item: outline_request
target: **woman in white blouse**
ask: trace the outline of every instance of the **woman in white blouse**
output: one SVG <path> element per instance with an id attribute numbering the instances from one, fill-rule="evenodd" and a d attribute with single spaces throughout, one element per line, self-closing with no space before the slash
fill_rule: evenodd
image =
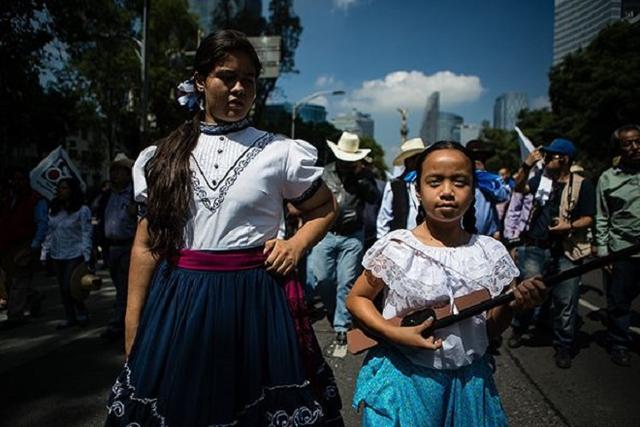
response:
<path id="1" fill-rule="evenodd" d="M 57 326 L 58 329 L 63 329 L 78 325 L 83 326 L 88 322 L 89 316 L 83 301 L 74 299 L 71 294 L 70 289 L 71 276 L 75 268 L 80 264 L 90 262 L 92 250 L 92 236 L 91 211 L 83 202 L 83 194 L 80 184 L 76 178 L 63 178 L 58 183 L 56 196 L 51 204 L 46 237 L 42 247 L 41 260 L 51 259 L 54 265 L 65 312 L 66 320 Z"/>
<path id="2" fill-rule="evenodd" d="M 241 32 L 220 30 L 204 39 L 195 54 L 194 78 L 178 87 L 188 93 L 181 100 L 201 110 L 166 138 L 141 153 L 133 169 L 135 200 L 145 205 L 146 214 L 139 223 L 132 251 L 126 319 L 126 364 L 111 392 L 107 425 L 261 426 L 266 425 L 343 425 L 339 412 L 340 400 L 329 367 L 322 360 L 308 322 L 299 316 L 300 285 L 293 280 L 291 273 L 303 253 L 323 237 L 335 215 L 332 195 L 320 178 L 323 169 L 315 166 L 317 152 L 310 144 L 255 129 L 246 119 L 256 95 L 256 81 L 262 66 L 252 46 Z M 289 240 L 276 239 L 285 202 L 291 203 L 304 213 L 305 223 Z"/>

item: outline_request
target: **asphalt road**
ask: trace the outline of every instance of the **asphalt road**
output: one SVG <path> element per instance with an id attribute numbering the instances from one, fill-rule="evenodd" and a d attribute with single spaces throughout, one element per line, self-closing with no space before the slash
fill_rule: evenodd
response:
<path id="1" fill-rule="evenodd" d="M 110 388 L 122 365 L 121 343 L 106 342 L 98 337 L 108 316 L 114 290 L 108 285 L 88 300 L 93 322 L 87 328 L 61 332 L 55 331 L 54 324 L 61 316 L 61 309 L 57 304 L 57 291 L 51 278 L 40 277 L 39 287 L 47 292 L 47 303 L 42 317 L 21 328 L 9 331 L 0 331 L 0 426 L 101 426 L 106 412 L 105 407 Z M 620 368 L 611 363 L 602 342 L 605 330 L 599 312 L 592 311 L 593 307 L 604 307 L 598 273 L 584 277 L 580 349 L 570 370 L 558 370 L 553 363 L 552 350 L 544 337 L 515 350 L 501 348 L 496 358 L 496 382 L 512 426 L 640 426 L 640 408 L 638 394 L 640 383 L 640 358 L 636 349 L 631 368 Z M 343 401 L 343 415 L 348 426 L 359 426 L 358 415 L 350 403 L 356 376 L 364 356 L 347 356 L 343 358 L 328 358 L 337 379 Z M 327 321 L 321 320 L 314 324 L 321 346 L 327 346 L 334 336 Z M 639 317 L 635 315 L 634 324 L 640 326 Z M 636 314 L 640 311 L 636 300 L 635 308 Z"/>

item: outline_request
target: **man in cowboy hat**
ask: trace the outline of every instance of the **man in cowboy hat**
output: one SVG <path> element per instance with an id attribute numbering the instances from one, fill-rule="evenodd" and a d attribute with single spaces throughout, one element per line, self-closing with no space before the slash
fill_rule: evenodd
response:
<path id="1" fill-rule="evenodd" d="M 408 228 L 413 228 L 418 224 L 419 203 L 415 192 L 416 170 L 416 161 L 419 154 L 425 150 L 425 145 L 421 138 L 414 138 L 406 141 L 400 146 L 400 152 L 393 161 L 394 166 L 404 166 L 404 170 L 400 176 L 388 182 L 384 189 L 382 202 L 377 221 L 377 239 L 381 238 L 392 230 Z"/>
<path id="2" fill-rule="evenodd" d="M 110 274 L 116 290 L 116 298 L 113 316 L 106 330 L 101 336 L 107 339 L 116 339 L 122 336 L 124 329 L 124 317 L 126 308 L 128 276 L 131 248 L 137 224 L 137 207 L 133 199 L 132 176 L 131 172 L 134 162 L 122 153 L 118 153 L 112 162 L 110 170 L 111 188 L 99 199 L 97 212 L 98 222 L 96 233 L 98 243 L 103 249 L 105 260 L 109 266 Z"/>
<path id="3" fill-rule="evenodd" d="M 358 135 L 344 131 L 337 144 L 331 141 L 326 142 L 337 159 L 324 167 L 323 179 L 334 195 L 338 206 L 338 211 L 336 221 L 324 239 L 315 246 L 308 259 L 312 275 L 317 279 L 315 283 L 332 320 L 336 336 L 336 345 L 346 345 L 346 334 L 351 322 L 351 317 L 346 307 L 345 300 L 353 284 L 360 273 L 364 234 L 363 211 L 365 203 L 376 203 L 380 196 L 373 173 L 362 164 L 365 157 L 370 153 L 371 149 L 361 149 Z"/>

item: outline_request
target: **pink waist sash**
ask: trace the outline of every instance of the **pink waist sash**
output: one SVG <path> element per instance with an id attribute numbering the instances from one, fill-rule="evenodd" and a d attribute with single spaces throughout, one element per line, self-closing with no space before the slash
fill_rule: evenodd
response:
<path id="1" fill-rule="evenodd" d="M 210 252 L 194 250 L 180 250 L 177 259 L 176 265 L 180 268 L 203 271 L 230 271 L 245 270 L 263 267 L 267 256 L 263 254 L 263 247 L 248 249 Z"/>

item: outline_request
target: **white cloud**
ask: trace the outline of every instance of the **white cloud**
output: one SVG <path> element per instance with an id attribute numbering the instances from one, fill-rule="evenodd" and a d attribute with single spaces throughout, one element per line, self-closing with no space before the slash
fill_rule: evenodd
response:
<path id="1" fill-rule="evenodd" d="M 459 74 L 448 71 L 440 71 L 428 76 L 420 71 L 396 71 L 386 75 L 383 79 L 371 80 L 363 82 L 361 87 L 352 92 L 342 103 L 344 107 L 354 107 L 366 112 L 395 112 L 398 107 L 407 108 L 415 112 L 419 110 L 421 114 L 426 104 L 427 97 L 434 91 L 440 91 L 440 103 L 441 107 L 447 108 L 461 104 L 476 101 L 484 90 L 479 77 Z"/>
<path id="2" fill-rule="evenodd" d="M 321 75 L 316 79 L 315 85 L 319 88 L 323 88 L 329 86 L 333 86 L 335 83 L 335 79 L 333 75 Z"/>
<path id="3" fill-rule="evenodd" d="M 354 6 L 360 1 L 358 0 L 333 0 L 334 6 L 338 8 L 339 9 L 346 11 L 353 6 Z"/>
<path id="4" fill-rule="evenodd" d="M 551 108 L 551 104 L 549 99 L 547 95 L 543 95 L 535 98 L 531 101 L 530 108 L 531 109 L 533 110 L 547 108 Z"/>

